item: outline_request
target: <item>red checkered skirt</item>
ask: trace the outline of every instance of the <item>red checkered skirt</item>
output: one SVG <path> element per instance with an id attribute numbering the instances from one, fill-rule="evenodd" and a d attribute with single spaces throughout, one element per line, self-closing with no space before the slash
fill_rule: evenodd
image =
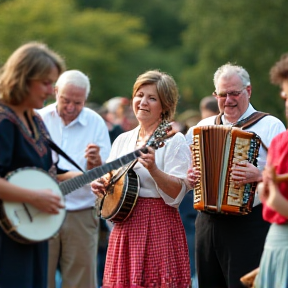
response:
<path id="1" fill-rule="evenodd" d="M 162 198 L 143 198 L 139 197 L 133 211 L 128 219 L 122 223 L 116 223 L 110 235 L 105 267 L 103 283 L 103 288 L 126 288 L 130 287 L 137 288 L 147 287 L 168 288 L 183 288 L 191 287 L 191 281 L 188 249 L 185 232 L 178 210 L 165 204 Z"/>

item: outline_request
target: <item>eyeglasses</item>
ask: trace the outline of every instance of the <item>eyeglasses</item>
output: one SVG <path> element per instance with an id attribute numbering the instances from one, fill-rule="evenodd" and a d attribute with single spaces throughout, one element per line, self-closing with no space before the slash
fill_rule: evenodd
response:
<path id="1" fill-rule="evenodd" d="M 216 91 L 215 91 L 211 94 L 214 96 L 220 98 L 225 98 L 229 96 L 232 97 L 237 97 L 241 94 L 243 90 L 247 88 L 248 87 L 245 87 L 240 90 L 238 91 L 232 91 L 224 93 L 219 93 L 218 95 Z"/>

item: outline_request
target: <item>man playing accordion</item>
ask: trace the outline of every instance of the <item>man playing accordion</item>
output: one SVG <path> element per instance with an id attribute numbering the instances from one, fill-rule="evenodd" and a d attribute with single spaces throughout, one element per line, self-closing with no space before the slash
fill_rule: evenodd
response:
<path id="1" fill-rule="evenodd" d="M 196 232 L 195 236 L 196 250 L 196 266 L 200 288 L 206 288 L 243 287 L 240 281 L 240 277 L 258 267 L 263 248 L 266 235 L 270 225 L 262 219 L 262 206 L 256 193 L 250 214 L 242 215 L 227 214 L 217 210 L 215 212 L 204 209 L 198 213 L 196 220 Z M 219 124 L 225 126 L 240 126 L 250 119 L 252 114 L 256 112 L 250 102 L 252 88 L 249 75 L 244 68 L 229 63 L 218 68 L 214 75 L 215 92 L 213 94 L 217 100 L 221 114 L 201 120 L 196 126 L 205 126 Z M 236 187 L 239 186 L 262 181 L 262 171 L 266 163 L 267 151 L 265 146 L 269 147 L 271 140 L 278 134 L 286 130 L 283 124 L 278 118 L 268 115 L 262 118 L 243 129 L 257 134 L 263 143 L 260 147 L 257 159 L 257 167 L 248 161 L 235 162 L 230 168 L 231 173 L 230 177 Z M 186 138 L 189 145 L 193 144 L 193 131 L 195 127 L 191 127 L 187 133 Z M 194 186 L 195 178 L 195 171 L 191 168 L 188 172 L 188 179 Z M 206 177 L 206 182 L 217 180 Z M 212 145 L 217 144 L 217 139 Z M 217 169 L 221 167 L 219 163 Z"/>

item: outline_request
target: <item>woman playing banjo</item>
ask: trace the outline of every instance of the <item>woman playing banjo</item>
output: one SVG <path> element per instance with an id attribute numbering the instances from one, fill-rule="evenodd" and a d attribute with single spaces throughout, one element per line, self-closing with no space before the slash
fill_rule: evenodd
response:
<path id="1" fill-rule="evenodd" d="M 32 110 L 42 108 L 45 100 L 53 93 L 53 84 L 64 69 L 64 63 L 60 57 L 43 44 L 33 42 L 24 45 L 17 49 L 10 57 L 2 68 L 0 75 L 0 195 L 1 201 L 24 202 L 29 204 L 46 213 L 57 214 L 64 207 L 60 197 L 48 189 L 34 190 L 20 187 L 21 183 L 17 186 L 10 183 L 5 178 L 7 174 L 17 169 L 29 166 L 40 168 L 55 176 L 56 169 L 52 161 L 51 152 L 44 139 L 43 134 L 47 133 L 41 118 Z M 37 243 L 25 244 L 18 243 L 5 234 L 1 226 L 0 231 L 0 287 L 42 288 L 47 286 L 47 252 L 48 248 L 47 241 Z"/>

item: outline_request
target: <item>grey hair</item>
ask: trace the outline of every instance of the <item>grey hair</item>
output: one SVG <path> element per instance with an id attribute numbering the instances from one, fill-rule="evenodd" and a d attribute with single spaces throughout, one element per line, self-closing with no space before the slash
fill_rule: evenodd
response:
<path id="1" fill-rule="evenodd" d="M 85 74 L 78 70 L 68 70 L 61 74 L 57 81 L 55 85 L 55 87 L 61 88 L 68 84 L 72 84 L 77 87 L 83 88 L 87 91 L 85 93 L 86 99 L 87 99 L 90 92 L 90 83 L 89 79 Z"/>
<path id="2" fill-rule="evenodd" d="M 242 82 L 244 86 L 248 86 L 251 85 L 250 81 L 250 77 L 248 73 L 243 67 L 236 65 L 230 64 L 232 63 L 228 63 L 224 65 L 223 65 L 217 69 L 217 70 L 214 75 L 214 77 L 213 79 L 215 88 L 217 89 L 217 84 L 219 80 L 219 79 L 223 78 L 228 79 L 236 74 L 238 75 Z"/>

